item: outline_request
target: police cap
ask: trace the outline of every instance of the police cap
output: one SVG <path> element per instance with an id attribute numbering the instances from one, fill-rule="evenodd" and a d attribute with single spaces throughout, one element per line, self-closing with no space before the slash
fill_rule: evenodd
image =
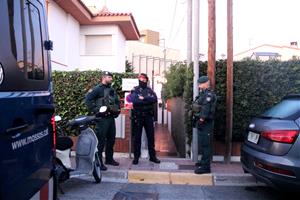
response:
<path id="1" fill-rule="evenodd" d="M 198 80 L 197 82 L 200 84 L 205 83 L 208 81 L 209 81 L 208 76 L 201 76 Z"/>
<path id="2" fill-rule="evenodd" d="M 107 71 L 103 71 L 102 76 L 111 76 L 112 78 L 113 74 Z"/>

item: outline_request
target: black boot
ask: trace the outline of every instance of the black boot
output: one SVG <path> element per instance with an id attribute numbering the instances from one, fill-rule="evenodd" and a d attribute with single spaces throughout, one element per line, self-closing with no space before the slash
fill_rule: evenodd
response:
<path id="1" fill-rule="evenodd" d="M 202 174 L 211 173 L 210 167 L 206 167 L 202 166 L 203 167 L 200 167 L 194 170 L 194 173 L 197 174 Z"/>
<path id="2" fill-rule="evenodd" d="M 148 160 L 157 164 L 161 163 L 160 162 L 160 160 L 156 157 L 152 157 Z"/>
<path id="3" fill-rule="evenodd" d="M 106 171 L 107 169 L 107 168 L 104 164 L 102 158 L 102 156 L 99 156 L 100 164 L 101 164 L 100 169 L 102 171 Z"/>
<path id="4" fill-rule="evenodd" d="M 115 166 L 119 166 L 119 163 L 113 159 L 109 159 L 107 160 L 106 158 L 105 164 Z"/>
<path id="5" fill-rule="evenodd" d="M 139 161 L 139 159 L 138 158 L 134 158 L 132 162 L 133 165 L 137 165 Z"/>

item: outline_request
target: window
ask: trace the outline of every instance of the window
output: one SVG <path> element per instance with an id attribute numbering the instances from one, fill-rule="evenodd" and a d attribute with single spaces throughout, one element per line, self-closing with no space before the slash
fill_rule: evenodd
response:
<path id="1" fill-rule="evenodd" d="M 112 36 L 110 35 L 86 35 L 85 38 L 85 55 L 112 55 Z"/>
<path id="2" fill-rule="evenodd" d="M 3 80 L 0 86 L 0 91 L 25 91 L 48 90 L 48 72 L 47 51 L 44 50 L 44 40 L 47 40 L 46 29 L 44 29 L 45 24 L 44 19 L 43 6 L 39 1 L 27 0 L 22 0 L 18 1 L 12 0 L 8 0 L 4 1 L 0 1 L 1 28 L 0 35 L 0 60 L 3 72 Z"/>
<path id="3" fill-rule="evenodd" d="M 262 116 L 262 117 L 275 118 L 279 118 L 281 119 L 288 118 L 300 112 L 300 100 L 298 99 L 286 99 L 277 104 L 273 107 L 265 112 Z"/>
<path id="4" fill-rule="evenodd" d="M 44 79 L 43 56 L 43 45 L 42 39 L 40 17 L 39 10 L 32 4 L 27 2 L 25 6 L 24 13 L 25 18 L 26 36 L 26 55 L 25 60 L 27 61 L 25 65 L 25 70 L 27 71 L 27 75 L 28 79 L 42 80 Z"/>

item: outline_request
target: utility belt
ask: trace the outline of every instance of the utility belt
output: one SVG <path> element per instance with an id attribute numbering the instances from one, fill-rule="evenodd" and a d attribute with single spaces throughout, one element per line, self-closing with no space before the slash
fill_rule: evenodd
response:
<path id="1" fill-rule="evenodd" d="M 132 117 L 134 118 L 143 117 L 150 116 L 154 116 L 154 112 L 152 108 L 152 110 L 141 110 L 133 109 L 132 112 Z"/>

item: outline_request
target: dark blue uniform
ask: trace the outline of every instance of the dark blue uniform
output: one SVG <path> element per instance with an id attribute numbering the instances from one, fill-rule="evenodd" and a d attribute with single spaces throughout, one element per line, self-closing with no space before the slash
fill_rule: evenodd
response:
<path id="1" fill-rule="evenodd" d="M 151 88 L 147 87 L 143 88 L 137 85 L 131 92 L 130 98 L 133 104 L 132 116 L 133 118 L 133 128 L 132 126 L 134 137 L 134 158 L 139 159 L 141 152 L 141 142 L 142 130 L 144 126 L 146 132 L 148 143 L 148 148 L 150 160 L 155 160 L 156 158 L 154 139 L 154 106 L 157 102 L 157 97 L 155 93 Z M 144 99 L 140 99 L 139 96 L 145 97 Z"/>

